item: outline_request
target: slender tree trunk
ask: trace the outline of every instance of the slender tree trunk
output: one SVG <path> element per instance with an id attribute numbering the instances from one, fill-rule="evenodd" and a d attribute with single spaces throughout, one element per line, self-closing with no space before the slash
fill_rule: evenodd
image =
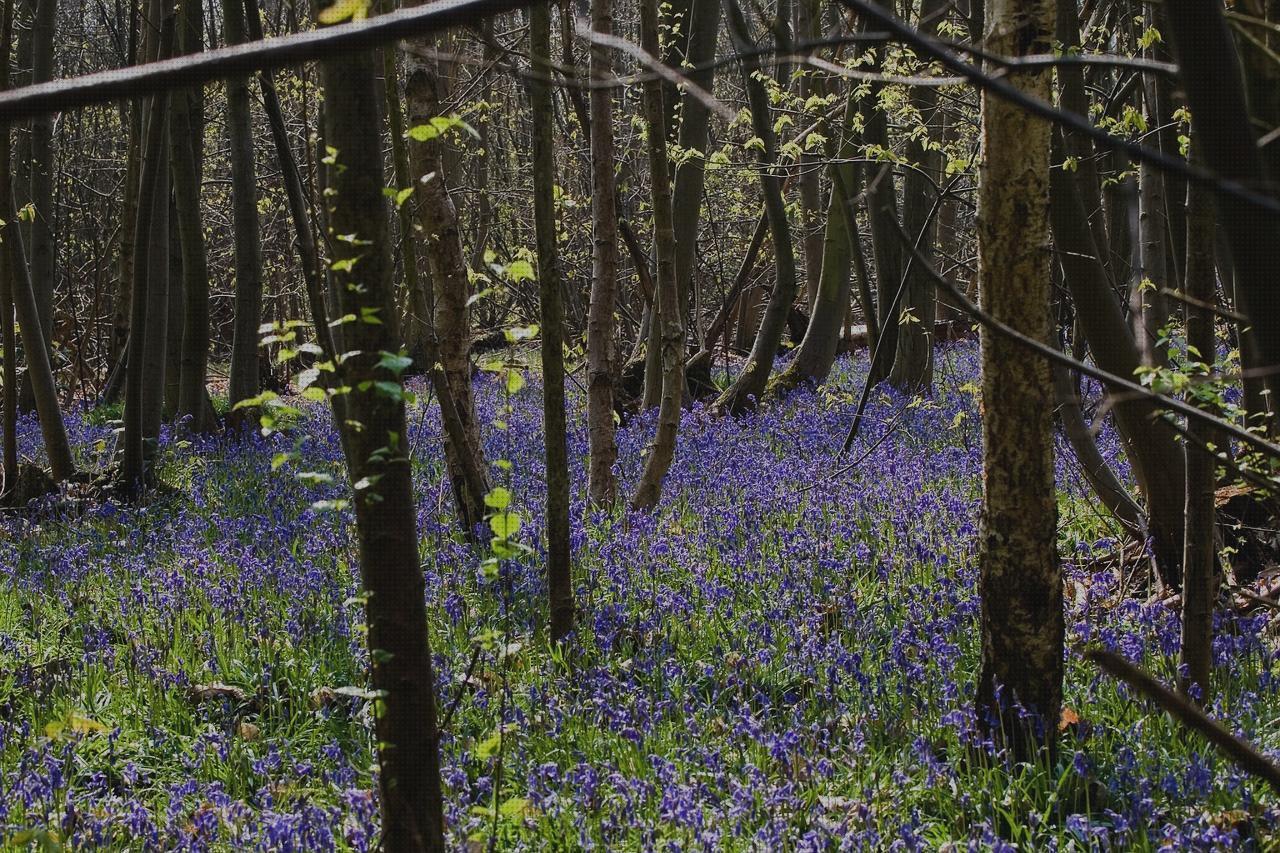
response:
<path id="1" fill-rule="evenodd" d="M 1164 16 L 1192 118 L 1193 133 L 1206 167 L 1221 177 L 1276 198 L 1276 176 L 1268 175 L 1251 126 L 1239 60 L 1220 5 L 1208 2 L 1182 2 L 1165 5 Z M 1264 383 L 1272 399 L 1280 399 L 1280 312 L 1275 312 L 1274 278 L 1280 251 L 1280 215 L 1262 210 L 1227 193 L 1220 193 L 1216 216 L 1229 244 L 1236 275 L 1237 308 L 1250 319 L 1259 360 L 1266 369 Z"/>
<path id="2" fill-rule="evenodd" d="M 876 275 L 877 318 L 880 335 L 874 354 L 879 355 L 871 364 L 868 382 L 874 385 L 887 377 L 897 348 L 900 320 L 897 312 L 890 316 L 905 267 L 904 247 L 898 229 L 897 199 L 892 166 L 886 163 L 878 167 L 870 166 L 867 170 L 867 193 L 866 200 Z M 872 81 L 865 102 L 870 106 L 864 117 L 864 138 L 869 153 L 889 150 L 888 117 L 879 103 L 884 84 Z M 883 58 L 879 53 L 869 70 L 879 72 L 883 67 Z M 880 4 L 893 8 L 886 0 L 879 0 Z"/>
<path id="3" fill-rule="evenodd" d="M 34 214 L 23 234 L 28 235 L 30 274 L 35 292 L 41 327 L 41 334 L 52 360 L 54 323 L 54 293 L 56 281 L 56 250 L 54 229 L 53 188 L 53 165 L 54 159 L 53 116 L 43 115 L 31 121 L 26 146 L 29 156 L 23 158 L 20 167 L 26 180 L 23 189 L 28 191 Z M 51 81 L 54 75 L 54 46 L 58 0 L 31 0 L 34 11 L 29 37 L 31 61 L 31 84 Z M 28 410 L 34 406 L 34 397 L 28 373 L 20 403 L 21 407 Z"/>
<path id="4" fill-rule="evenodd" d="M 631 505 L 632 510 L 642 511 L 654 508 L 661 498 L 663 482 L 673 460 L 680 421 L 684 381 L 684 342 L 683 311 L 680 303 L 675 271 L 675 243 L 667 139 L 664 131 L 662 82 L 650 79 L 643 84 L 643 105 L 647 128 L 647 144 L 650 166 L 656 264 L 656 312 L 652 323 L 660 326 L 663 374 L 662 393 L 655 436 Z M 651 55 L 657 55 L 659 43 L 657 0 L 640 0 L 641 47 Z"/>
<path id="5" fill-rule="evenodd" d="M 335 152 L 329 176 L 331 226 L 336 234 L 357 235 L 355 240 L 334 240 L 335 262 L 350 261 L 349 267 L 335 272 L 340 311 L 358 318 L 378 318 L 346 324 L 344 343 L 350 348 L 341 377 L 351 389 L 339 427 L 343 432 L 354 503 L 362 582 L 364 586 L 373 689 L 380 692 L 381 711 L 375 718 L 382 823 L 380 848 L 388 853 L 444 852 L 444 828 L 435 697 L 409 453 L 404 399 L 399 375 L 380 365 L 381 353 L 399 349 L 381 147 L 381 130 L 377 108 L 376 53 L 368 52 L 326 60 L 321 66 L 326 102 L 326 140 Z"/>
<path id="6" fill-rule="evenodd" d="M 807 303 L 811 314 L 816 312 L 826 244 L 826 229 L 822 227 L 822 200 L 820 156 L 807 150 L 798 157 L 799 175 L 798 180 Z M 822 3 L 818 0 L 796 0 L 796 38 L 802 42 L 817 42 L 822 36 Z M 798 84 L 799 96 L 808 113 L 809 100 L 821 97 L 826 93 L 825 79 L 812 68 L 803 68 Z M 825 125 L 818 131 L 826 135 Z"/>
<path id="7" fill-rule="evenodd" d="M 1133 541 L 1142 544 L 1145 540 L 1147 529 L 1147 518 L 1102 456 L 1092 429 L 1084 416 L 1076 387 L 1072 381 L 1070 372 L 1064 367 L 1054 367 L 1054 381 L 1057 409 L 1064 433 L 1074 453 L 1081 472 L 1099 500 L 1116 518 Z"/>
<path id="8" fill-rule="evenodd" d="M 3 201 L 6 221 L 10 223 L 5 238 L 9 268 L 14 272 L 13 291 L 17 320 L 20 327 L 24 354 L 27 360 L 29 377 L 53 480 L 60 483 L 74 476 L 75 468 L 67 435 L 59 407 L 53 375 L 46 346 L 42 336 L 35 294 L 25 256 L 21 232 L 11 198 L 7 196 Z"/>
<path id="9" fill-rule="evenodd" d="M 147 445 L 148 463 L 155 449 L 154 442 L 158 440 L 163 419 L 166 386 L 169 342 L 169 311 L 171 282 L 170 225 L 171 199 L 169 125 L 172 94 L 152 106 L 158 115 L 152 118 L 159 127 L 159 145 L 154 154 L 157 172 L 152 196 L 141 201 L 152 206 L 147 263 L 142 272 L 146 277 L 145 324 L 140 349 L 143 381 L 141 393 L 142 433 Z M 164 26 L 173 29 L 172 11 L 166 7 Z M 173 36 L 168 35 L 161 39 L 171 45 Z M 168 7 L 170 0 L 159 0 Z"/>
<path id="10" fill-rule="evenodd" d="M 282 179 L 293 225 L 300 265 L 302 270 L 314 332 L 326 360 L 336 365 L 337 354 L 333 331 L 329 324 L 326 301 L 326 283 L 320 267 L 320 258 L 307 201 L 306 191 L 296 155 L 291 147 L 275 82 L 270 71 L 262 71 L 258 75 L 264 106 L 282 173 Z M 263 36 L 257 0 L 244 0 L 248 36 L 251 40 L 261 41 Z M 335 407 L 342 408 L 342 395 L 331 398 Z"/>
<path id="11" fill-rule="evenodd" d="M 751 110 L 753 131 L 763 142 L 763 150 L 758 156 L 765 210 L 768 214 L 777 270 L 776 279 L 747 363 L 738 377 L 717 401 L 717 409 L 736 415 L 751 408 L 764 393 L 798 288 L 793 247 L 782 191 L 783 177 L 775 171 L 777 145 L 770 113 L 768 96 L 762 82 L 754 76 L 761 69 L 758 57 L 742 61 L 744 82 Z M 736 0 L 727 0 L 726 11 L 730 33 L 736 49 L 745 54 L 756 47 L 749 38 L 747 23 Z"/>
<path id="12" fill-rule="evenodd" d="M 431 299 L 428 291 L 429 283 L 423 281 L 419 264 L 414 228 L 414 208 L 411 198 L 398 205 L 399 245 L 408 313 L 404 337 L 406 345 L 415 358 L 421 360 L 431 333 Z M 400 91 L 396 44 L 382 48 L 385 95 L 390 132 L 396 192 L 413 187 L 406 139 L 404 135 L 403 105 Z"/>
<path id="13" fill-rule="evenodd" d="M 861 193 L 862 168 L 856 163 L 857 139 L 856 120 L 861 102 L 857 87 L 850 86 L 838 156 L 839 162 L 831 165 L 832 187 L 828 206 L 819 286 L 810 299 L 811 313 L 807 330 L 795 356 L 784 372 L 777 377 L 773 388 L 782 393 L 805 382 L 820 383 L 826 379 L 834 362 L 839 343 L 841 328 L 850 303 L 850 277 L 855 255 L 861 252 L 857 222 L 857 200 Z M 869 316 L 869 327 L 874 321 L 874 316 Z"/>
<path id="14" fill-rule="evenodd" d="M 619 263 L 613 125 L 613 94 L 611 89 L 600 85 L 590 92 L 593 248 L 593 268 L 587 332 L 588 420 L 590 450 L 588 491 L 591 500 L 597 507 L 612 507 L 617 498 L 617 481 L 613 469 L 618 455 L 614 417 L 614 387 L 617 368 L 615 319 L 618 290 L 617 272 Z M 605 35 L 612 34 L 613 0 L 591 0 L 591 29 Z M 597 83 L 608 79 L 612 73 L 609 48 L 593 43 L 590 48 L 590 76 Z"/>
<path id="15" fill-rule="evenodd" d="M 932 262 L 937 241 L 938 223 L 935 199 L 943 180 L 942 152 L 933 147 L 941 141 L 941 116 L 936 88 L 918 85 L 910 90 L 910 101 L 929 133 L 915 140 L 913 154 L 918 168 L 907 171 L 904 182 L 903 226 L 920 253 Z M 933 382 L 933 366 L 934 332 L 937 314 L 935 293 L 928 269 L 917 262 L 910 264 L 900 311 L 895 355 L 889 378 L 890 384 L 907 393 L 930 393 Z M 946 8 L 945 0 L 923 0 L 920 9 L 920 30 L 930 35 L 935 34 Z"/>
<path id="16" fill-rule="evenodd" d="M 14 316 L 14 270 L 8 259 L 8 253 L 0 250 L 0 339 L 2 343 L 3 373 L 3 419 L 2 426 L 4 482 L 0 496 L 14 488 L 18 474 L 17 423 L 18 407 L 17 340 Z M 14 0 L 4 0 L 0 32 L 0 91 L 8 89 L 10 80 L 9 69 L 13 44 L 13 12 Z M 0 201 L 7 209 L 12 203 L 11 157 L 12 132 L 10 127 L 0 128 Z"/>
<path id="17" fill-rule="evenodd" d="M 204 104 L 203 87 L 171 93 L 173 106 L 171 124 L 173 188 L 182 264 L 183 319 L 178 402 L 178 416 L 189 419 L 189 428 L 196 432 L 208 432 L 214 428 L 214 420 L 206 386 L 210 336 L 209 321 L 209 279 L 200 202 L 203 167 Z M 199 4 L 182 4 L 179 9 L 178 32 L 180 53 L 188 54 L 203 51 L 203 10 Z"/>
<path id="18" fill-rule="evenodd" d="M 1200 445 L 1217 445 L 1213 430 L 1195 419 L 1187 419 L 1188 440 L 1185 446 L 1186 460 L 1185 531 L 1180 665 L 1184 676 L 1179 680 L 1183 691 L 1202 704 L 1209 702 L 1211 690 L 1213 615 L 1218 583 L 1215 567 L 1215 458 Z M 1189 357 L 1199 363 L 1199 369 L 1205 379 L 1212 375 L 1216 348 L 1213 306 L 1216 293 L 1213 238 L 1214 216 L 1212 194 L 1207 188 L 1190 183 L 1186 195 L 1186 243 L 1185 284 L 1192 301 L 1185 306 Z"/>
<path id="19" fill-rule="evenodd" d="M 705 158 L 709 137 L 709 110 L 702 101 L 685 90 L 680 94 L 680 114 L 678 146 L 681 153 L 674 171 L 673 212 L 676 246 L 675 258 L 678 293 L 687 317 L 691 317 L 694 304 L 694 271 L 696 267 L 697 243 L 705 174 Z M 721 0 L 691 0 L 686 24 L 688 43 L 685 59 L 693 68 L 685 72 L 691 81 L 706 91 L 711 91 L 714 84 L 714 68 L 698 69 L 713 61 L 720 28 Z"/>
<path id="20" fill-rule="evenodd" d="M 457 212 L 445 181 L 441 140 L 437 138 L 422 142 L 411 141 L 409 147 L 411 170 L 417 190 L 417 214 L 426 245 L 434 296 L 434 319 L 440 362 L 447 380 L 447 394 L 440 394 L 442 416 L 455 411 L 459 422 L 450 429 L 446 423 L 445 454 L 462 528 L 471 536 L 487 512 L 483 499 L 489 488 L 471 380 L 470 284 Z M 413 52 L 406 57 L 406 101 L 410 128 L 425 124 L 441 114 L 438 73 L 430 61 Z"/>
<path id="21" fill-rule="evenodd" d="M 1169 247 L 1169 219 L 1167 215 L 1166 177 L 1162 170 L 1144 162 L 1139 166 L 1139 244 L 1140 272 L 1130 292 L 1130 305 L 1134 334 L 1144 365 L 1153 368 L 1167 364 L 1167 351 L 1159 346 L 1160 331 L 1168 323 L 1168 310 L 1162 290 L 1175 288 L 1166 260 Z M 1163 133 L 1159 130 L 1169 117 L 1164 89 L 1156 75 L 1148 75 L 1144 77 L 1143 97 L 1147 126 L 1153 130 L 1155 147 L 1163 149 Z M 1154 61 L 1159 58 L 1154 42 L 1143 49 L 1144 58 Z M 1147 4 L 1147 22 L 1149 27 L 1155 24 L 1154 6 Z M 1176 156 L 1176 152 L 1164 150 L 1164 154 Z"/>
<path id="22" fill-rule="evenodd" d="M 256 396 L 260 389 L 259 345 L 263 295 L 261 235 L 257 204 L 257 188 L 250 97 L 247 76 L 227 79 L 227 134 L 230 154 L 235 262 L 234 329 L 229 381 L 229 400 L 231 404 Z M 223 0 L 224 41 L 229 45 L 241 44 L 247 40 L 245 8 L 241 0 Z M 241 410 L 239 418 L 243 419 L 246 410 Z"/>
<path id="23" fill-rule="evenodd" d="M 1063 587 L 1056 545 L 1056 501 L 1053 453 L 1053 387 L 1048 363 L 985 329 L 982 334 L 984 482 L 979 558 L 982 642 L 982 665 L 977 694 L 978 722 L 1011 746 L 1017 758 L 1029 758 L 1056 741 L 1062 694 L 1064 642 Z M 981 295 L 985 309 L 1021 333 L 1047 343 L 1052 330 L 1048 210 L 1050 126 L 1002 99 L 984 96 L 982 100 L 983 161 L 979 174 L 978 252 Z M 1003 0 L 988 10 L 987 50 L 1009 57 L 1050 52 L 1053 42 L 1054 0 Z M 1024 92 L 1045 101 L 1050 97 L 1052 72 L 1040 71 L 1008 77 Z"/>
<path id="24" fill-rule="evenodd" d="M 126 498 L 136 498 L 147 486 L 146 438 L 158 435 L 159 407 L 163 385 L 163 372 L 152 374 L 153 369 L 163 370 L 164 327 L 165 315 L 157 311 L 158 306 L 167 306 L 167 223 L 168 203 L 167 156 L 168 94 L 154 96 L 142 107 L 143 145 L 140 154 L 139 196 L 133 241 L 133 276 L 125 384 L 125 399 L 120 478 L 120 489 Z M 166 3 L 152 1 L 148 11 L 154 26 L 160 26 L 159 35 L 149 40 L 157 44 L 157 57 L 169 56 L 174 36 L 174 24 Z"/>
<path id="25" fill-rule="evenodd" d="M 1051 223 L 1057 258 L 1072 296 L 1078 321 L 1097 366 L 1119 376 L 1132 377 L 1141 363 L 1137 345 L 1092 235 L 1079 193 L 1082 184 L 1062 167 L 1051 170 Z M 1133 398 L 1122 392 L 1113 399 L 1115 420 L 1146 503 L 1155 560 L 1163 583 L 1175 588 L 1179 585 L 1183 529 L 1184 463 L 1173 429 L 1159 417 L 1151 400 Z M 1054 162 L 1065 160 L 1063 138 L 1055 133 Z"/>
<path id="26" fill-rule="evenodd" d="M 541 325 L 541 355 L 543 382 L 544 459 L 547 488 L 545 511 L 548 554 L 547 569 L 550 638 L 557 642 L 573 629 L 574 613 L 570 537 L 570 488 L 567 443 L 564 349 L 564 315 L 555 205 L 555 153 L 551 121 L 536 121 L 533 128 L 532 161 L 534 193 L 534 222 L 536 234 Z M 534 116 L 552 116 L 549 0 L 539 0 L 530 9 L 530 38 L 531 76 L 528 83 L 530 102 Z"/>

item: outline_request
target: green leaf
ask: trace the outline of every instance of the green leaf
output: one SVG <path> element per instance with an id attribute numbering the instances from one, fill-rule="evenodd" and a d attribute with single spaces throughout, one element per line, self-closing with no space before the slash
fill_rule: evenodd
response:
<path id="1" fill-rule="evenodd" d="M 527 326 L 512 327 L 504 330 L 504 335 L 507 341 L 512 344 L 527 340 L 531 340 L 538 335 L 539 329 L 538 325 L 529 325 Z"/>
<path id="2" fill-rule="evenodd" d="M 532 264 L 528 261 L 523 259 L 517 259 L 509 264 L 506 269 L 507 276 L 513 283 L 517 283 L 528 280 L 534 280 L 536 277 Z"/>
<path id="3" fill-rule="evenodd" d="M 406 355 L 387 352 L 380 352 L 381 357 L 377 366 L 385 369 L 391 372 L 398 377 L 413 363 L 413 359 Z"/>
<path id="4" fill-rule="evenodd" d="M 516 797 L 511 797 L 499 806 L 499 813 L 505 818 L 511 820 L 516 820 L 529 814 L 532 812 L 532 807 L 528 799 Z"/>
<path id="5" fill-rule="evenodd" d="M 502 736 L 501 730 L 491 735 L 476 746 L 475 754 L 478 759 L 484 760 L 496 753 L 501 744 Z"/>
<path id="6" fill-rule="evenodd" d="M 504 487 L 499 486 L 493 489 L 483 497 L 486 506 L 499 511 L 505 510 L 510 505 L 512 498 L 512 493 Z"/>
<path id="7" fill-rule="evenodd" d="M 489 520 L 490 526 L 496 537 L 503 539 L 511 539 L 521 528 L 521 519 L 519 513 L 505 511 L 494 515 Z"/>
<path id="8" fill-rule="evenodd" d="M 276 401 L 280 398 L 276 393 L 269 391 L 265 391 L 257 395 L 237 402 L 233 407 L 233 411 L 247 408 L 256 407 Z"/>
<path id="9" fill-rule="evenodd" d="M 341 23 L 348 20 L 359 21 L 367 17 L 370 4 L 369 0 L 338 0 L 333 5 L 319 12 L 317 19 L 321 24 L 330 25 Z"/>
<path id="10" fill-rule="evenodd" d="M 508 394 L 514 395 L 524 388 L 526 383 L 522 373 L 517 370 L 509 370 L 506 374 L 506 389 Z"/>

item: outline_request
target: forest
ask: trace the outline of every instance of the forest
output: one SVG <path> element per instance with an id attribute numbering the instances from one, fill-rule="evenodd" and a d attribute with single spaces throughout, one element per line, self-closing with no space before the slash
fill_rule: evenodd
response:
<path id="1" fill-rule="evenodd" d="M 1279 850 L 1280 837 L 1280 0 L 155 0 L 0 0 L 0 851 L 790 851 Z"/>

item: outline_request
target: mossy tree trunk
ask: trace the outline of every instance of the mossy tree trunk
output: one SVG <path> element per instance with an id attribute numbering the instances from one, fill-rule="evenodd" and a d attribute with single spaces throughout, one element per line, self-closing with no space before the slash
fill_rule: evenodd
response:
<path id="1" fill-rule="evenodd" d="M 1056 742 L 1062 697 L 1064 633 L 1062 578 L 1056 544 L 1056 496 L 1054 484 L 1053 389 L 1048 361 L 1028 354 L 1018 344 L 984 329 L 982 336 L 983 502 L 979 552 L 982 660 L 976 701 L 978 720 L 1023 759 Z M 979 174 L 978 249 L 981 298 L 987 311 L 1022 334 L 1048 343 L 1052 331 L 1048 208 L 1050 135 L 1048 123 L 999 98 L 982 97 L 982 161 Z M 987 49 L 1010 57 L 1051 51 L 1055 0 L 1002 0 L 988 6 Z M 1049 100 L 1052 73 L 1042 71 L 1009 77 L 1025 94 Z"/>

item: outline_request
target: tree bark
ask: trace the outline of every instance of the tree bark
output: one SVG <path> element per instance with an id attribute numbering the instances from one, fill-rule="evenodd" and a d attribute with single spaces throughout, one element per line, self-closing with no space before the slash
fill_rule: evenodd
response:
<path id="1" fill-rule="evenodd" d="M 247 76 L 227 79 L 227 135 L 230 155 L 235 265 L 234 327 L 229 382 L 229 401 L 232 405 L 257 395 L 260 389 L 259 351 L 263 293 L 261 235 L 257 203 L 257 185 L 250 97 Z M 224 41 L 230 46 L 247 42 L 246 15 L 242 0 L 223 0 Z M 241 410 L 240 419 L 249 410 Z"/>
<path id="2" fill-rule="evenodd" d="M 553 642 L 561 640 L 573 629 L 574 613 L 570 537 L 570 488 L 567 442 L 564 348 L 564 314 L 555 204 L 555 153 L 551 121 L 534 121 L 532 144 L 534 199 L 534 221 L 537 244 L 543 387 L 544 462 L 547 491 L 545 504 L 549 622 L 549 634 Z M 539 0 L 530 9 L 530 39 L 531 75 L 528 85 L 533 115 L 547 117 L 553 114 L 550 55 L 550 0 Z"/>
<path id="3" fill-rule="evenodd" d="M 424 238 L 434 294 L 434 318 L 439 360 L 447 379 L 448 405 L 441 399 L 442 418 L 447 410 L 456 413 L 459 422 L 450 430 L 446 424 L 445 454 L 461 526 L 471 536 L 487 514 L 483 499 L 489 488 L 471 380 L 470 284 L 457 212 L 445 181 L 441 142 L 438 138 L 423 142 L 411 141 L 409 147 L 411 170 L 417 191 L 417 214 Z M 412 52 L 406 58 L 406 101 L 410 129 L 440 115 L 439 77 L 431 62 Z M 465 436 L 465 443 L 457 442 L 458 435 Z"/>
<path id="4" fill-rule="evenodd" d="M 1052 421 L 1053 391 L 1048 363 L 985 329 L 982 334 L 983 500 L 979 556 L 982 644 L 982 665 L 976 701 L 979 722 L 1024 760 L 1055 744 L 1062 696 L 1064 633 L 1062 576 L 1057 553 Z M 1006 102 L 984 95 L 982 102 L 982 163 L 979 174 L 978 248 L 981 295 L 986 310 L 1017 331 L 1047 343 L 1052 330 L 1048 208 L 1050 125 Z M 1051 51 L 1054 19 L 1054 0 L 1002 0 L 988 8 L 987 50 L 1010 57 Z M 1050 99 L 1051 71 L 1010 75 L 1021 91 L 1043 100 Z"/>
<path id="5" fill-rule="evenodd" d="M 936 197 L 943 180 L 942 153 L 933 146 L 941 142 L 941 114 L 938 108 L 937 89 L 929 86 L 916 86 L 910 90 L 910 102 L 928 133 L 916 139 L 913 153 L 917 168 L 907 171 L 904 182 L 903 226 L 923 256 L 932 262 L 937 241 L 938 219 L 934 210 Z M 890 384 L 902 391 L 913 394 L 930 393 L 933 382 L 933 356 L 937 303 L 928 270 L 918 262 L 910 264 L 899 314 L 895 356 L 889 377 Z M 923 0 L 920 9 L 920 31 L 931 36 L 935 34 L 946 7 L 946 0 Z"/>
<path id="6" fill-rule="evenodd" d="M 326 140 L 336 153 L 329 171 L 330 221 L 334 234 L 355 235 L 357 239 L 333 241 L 335 262 L 349 261 L 351 266 L 335 273 L 340 311 L 359 318 L 345 327 L 344 342 L 350 352 L 342 367 L 344 382 L 351 388 L 339 427 L 343 432 L 355 512 L 361 576 L 364 586 L 373 689 L 378 692 L 381 713 L 375 714 L 383 851 L 444 851 L 444 828 L 434 684 L 427 630 L 424 581 L 420 564 L 404 399 L 399 375 L 380 365 L 381 353 L 399 350 L 381 148 L 381 130 L 377 108 L 376 53 L 368 52 L 327 60 L 321 64 L 326 102 Z"/>
<path id="7" fill-rule="evenodd" d="M 782 192 L 783 176 L 775 171 L 777 146 L 771 118 L 768 97 L 763 84 L 755 75 L 762 67 L 757 57 L 742 62 L 744 84 L 748 96 L 754 133 L 763 143 L 763 151 L 757 153 L 757 162 L 761 172 L 762 191 L 774 249 L 777 274 L 760 326 L 746 364 L 738 377 L 716 402 L 716 409 L 735 415 L 754 407 L 766 389 L 775 356 L 779 348 L 798 289 L 793 246 Z M 747 22 L 736 0 L 726 0 L 726 13 L 734 48 L 745 54 L 756 48 L 749 36 Z"/>
<path id="8" fill-rule="evenodd" d="M 210 337 L 209 320 L 209 280 L 200 198 L 203 170 L 204 98 L 202 86 L 171 94 L 172 104 L 171 129 L 173 188 L 183 272 L 183 317 L 178 404 L 178 416 L 189 419 L 189 429 L 199 433 L 211 431 L 215 425 L 206 387 Z M 196 53 L 203 50 L 203 15 L 200 5 L 181 4 L 177 26 L 179 49 L 182 53 Z"/>
<path id="9" fill-rule="evenodd" d="M 631 507 L 634 511 L 646 511 L 656 506 L 661 497 L 663 482 L 673 460 L 680 421 L 684 381 L 684 340 L 683 311 L 680 303 L 675 271 L 675 241 L 667 141 L 664 131 L 663 95 L 661 81 L 650 79 L 643 84 L 643 103 L 647 129 L 647 146 L 650 166 L 656 264 L 656 310 L 653 322 L 660 325 L 663 379 L 656 431 Z M 657 55 L 659 44 L 657 0 L 640 0 L 641 47 L 651 55 Z"/>
<path id="10" fill-rule="evenodd" d="M 597 507 L 612 507 L 617 499 L 617 481 L 613 469 L 618 455 L 614 417 L 614 390 L 617 368 L 615 314 L 617 306 L 619 261 L 613 125 L 613 93 L 608 87 L 598 86 L 590 92 L 593 251 L 592 283 L 588 315 L 587 345 L 589 460 L 589 497 Z M 590 77 L 597 82 L 608 79 L 612 72 L 609 48 L 593 43 L 590 48 Z M 593 31 L 606 35 L 612 32 L 613 0 L 591 0 L 591 22 Z"/>
<path id="11" fill-rule="evenodd" d="M 47 115 L 31 120 L 28 139 L 29 157 L 23 159 L 21 169 L 29 182 L 26 187 L 35 214 L 23 231 L 29 238 L 28 258 L 41 326 L 41 334 L 52 361 L 54 321 L 54 293 L 56 281 L 56 250 L 53 224 L 53 167 L 54 157 L 53 116 Z M 57 0 L 32 0 L 34 11 L 29 37 L 31 56 L 31 84 L 50 82 L 54 76 L 54 47 L 57 11 Z M 34 405 L 33 387 L 28 373 L 19 406 L 29 411 Z"/>
<path id="12" fill-rule="evenodd" d="M 1205 0 L 1164 5 L 1165 19 L 1192 118 L 1193 134 L 1201 149 L 1205 166 L 1222 178 L 1276 197 L 1275 176 L 1268 175 L 1249 118 L 1239 59 L 1220 6 Z M 1266 372 L 1264 382 L 1272 400 L 1280 399 L 1280 315 L 1274 309 L 1274 276 L 1280 250 L 1280 215 L 1262 210 L 1220 191 L 1216 217 L 1225 234 L 1236 273 L 1236 290 L 1239 310 L 1249 318 L 1259 359 Z"/>
<path id="13" fill-rule="evenodd" d="M 850 303 L 851 270 L 854 259 L 861 251 L 857 220 L 857 200 L 861 193 L 862 169 L 856 161 L 857 143 L 856 119 L 861 102 L 857 94 L 859 87 L 850 86 L 838 155 L 839 162 L 831 165 L 832 185 L 827 212 L 819 286 L 810 299 L 811 312 L 807 329 L 794 358 L 771 387 L 777 392 L 785 392 L 807 381 L 816 384 L 825 381 L 835 360 L 842 326 Z"/>
<path id="14" fill-rule="evenodd" d="M 1186 462 L 1185 525 L 1180 663 L 1180 688 L 1194 700 L 1206 705 L 1211 697 L 1213 617 L 1218 581 L 1215 566 L 1215 458 L 1200 445 L 1216 446 L 1219 442 L 1211 427 L 1195 419 L 1188 419 L 1187 427 L 1189 438 L 1185 445 Z M 1186 240 L 1185 285 L 1190 300 L 1186 306 L 1188 358 L 1196 361 L 1203 380 L 1212 377 L 1216 345 L 1213 306 L 1216 293 L 1213 236 L 1215 223 L 1212 194 L 1204 187 L 1189 183 L 1186 198 Z"/>
<path id="15" fill-rule="evenodd" d="M 17 419 L 18 411 L 17 337 L 14 317 L 14 270 L 8 259 L 8 253 L 0 251 L 0 342 L 2 346 L 3 370 L 3 421 L 0 429 L 2 433 L 4 482 L 0 490 L 0 495 L 7 493 L 15 485 L 18 474 Z M 0 90 L 8 90 L 10 81 L 9 69 L 13 43 L 13 0 L 4 0 L 0 32 Z M 6 127 L 0 130 L 0 202 L 7 208 L 11 205 L 12 193 L 11 167 L 12 161 L 12 128 Z"/>

